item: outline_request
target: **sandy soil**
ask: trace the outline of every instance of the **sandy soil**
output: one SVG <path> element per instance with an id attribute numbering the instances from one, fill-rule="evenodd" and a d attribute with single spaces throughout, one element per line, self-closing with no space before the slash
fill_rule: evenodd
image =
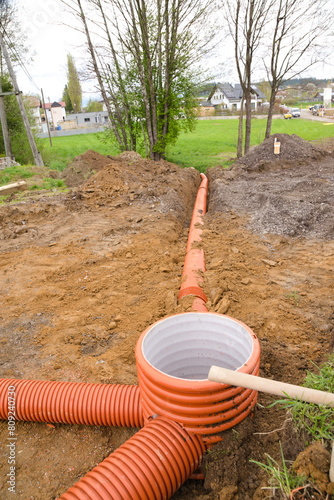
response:
<path id="1" fill-rule="evenodd" d="M 77 159 L 66 173 L 73 187 L 68 195 L 35 194 L 17 203 L 13 200 L 0 208 L 1 342 L 0 361 L 2 377 L 110 383 L 137 383 L 134 348 L 141 332 L 158 319 L 184 310 L 184 305 L 177 303 L 189 224 L 200 176 L 195 169 L 183 169 L 163 161 L 156 163 L 140 159 L 134 152 L 107 158 L 90 151 Z M 206 261 L 205 290 L 209 298 L 208 308 L 241 320 L 253 329 L 261 343 L 261 375 L 293 383 L 301 383 L 307 370 L 314 370 L 314 363 L 321 363 L 334 348 L 333 283 L 334 246 L 333 189 L 334 171 L 333 142 L 322 143 L 316 148 L 297 137 L 281 135 L 282 155 L 271 159 L 274 137 L 252 151 L 243 161 L 227 171 L 219 167 L 209 170 L 210 196 L 203 237 Z M 0 499 L 47 500 L 55 499 L 130 437 L 137 429 L 17 422 L 16 471 L 16 494 L 8 492 L 6 482 L 8 467 L 6 456 L 7 422 L 0 422 Z M 294 460 L 306 445 L 293 430 L 285 412 L 276 407 L 268 408 L 271 398 L 262 394 L 253 416 L 225 434 L 224 439 L 207 453 L 203 466 L 205 481 L 188 480 L 174 496 L 174 500 L 258 500 L 268 497 L 263 472 L 248 460 L 265 461 L 264 452 L 278 459 L 281 441 L 287 460 Z"/>

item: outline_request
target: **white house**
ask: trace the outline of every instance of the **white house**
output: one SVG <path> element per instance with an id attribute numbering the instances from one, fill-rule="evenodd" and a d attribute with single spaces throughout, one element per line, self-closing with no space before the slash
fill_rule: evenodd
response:
<path id="1" fill-rule="evenodd" d="M 42 127 L 42 121 L 40 111 L 41 106 L 41 102 L 40 99 L 34 96 L 24 96 L 24 102 L 29 109 L 32 117 L 34 121 L 34 126 L 37 132 L 41 131 Z"/>
<path id="2" fill-rule="evenodd" d="M 46 125 L 46 119 L 49 123 L 55 130 L 59 126 L 61 126 L 61 124 L 66 118 L 65 102 L 61 101 L 60 102 L 46 103 L 45 102 L 45 106 L 41 105 L 44 110 L 44 114 L 42 114 L 43 130 L 47 132 Z"/>
<path id="3" fill-rule="evenodd" d="M 211 102 L 214 107 L 221 107 L 222 109 L 239 110 L 241 107 L 241 103 L 243 92 L 242 88 L 240 84 L 236 84 L 233 86 L 228 83 L 219 84 L 215 85 L 208 98 Z M 257 109 L 266 99 L 264 93 L 254 85 L 252 85 L 252 92 L 251 105 L 252 109 Z"/>

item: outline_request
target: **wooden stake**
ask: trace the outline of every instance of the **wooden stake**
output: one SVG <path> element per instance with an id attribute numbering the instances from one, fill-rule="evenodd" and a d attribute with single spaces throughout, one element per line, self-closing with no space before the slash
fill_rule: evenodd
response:
<path id="1" fill-rule="evenodd" d="M 318 404 L 327 405 L 334 408 L 334 394 L 326 392 L 290 384 L 243 373 L 216 366 L 212 366 L 209 371 L 208 380 L 234 386 L 247 388 L 282 397 Z"/>

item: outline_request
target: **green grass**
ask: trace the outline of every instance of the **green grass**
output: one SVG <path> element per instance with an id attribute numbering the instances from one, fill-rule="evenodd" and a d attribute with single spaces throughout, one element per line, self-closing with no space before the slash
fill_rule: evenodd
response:
<path id="1" fill-rule="evenodd" d="M 41 144 L 44 163 L 51 169 L 60 171 L 64 170 L 75 157 L 89 150 L 92 150 L 104 155 L 115 155 L 119 153 L 116 147 L 102 142 L 102 137 L 101 133 L 93 133 L 91 134 L 83 134 L 71 136 L 56 137 L 52 139 L 52 146 L 50 146 L 49 139 L 39 139 L 39 144 Z"/>
<path id="2" fill-rule="evenodd" d="M 238 119 L 220 119 L 216 120 L 198 120 L 195 131 L 191 133 L 182 133 L 174 146 L 170 146 L 167 151 L 166 159 L 183 167 L 194 167 L 203 172 L 209 167 L 220 165 L 228 166 L 235 158 L 237 137 Z M 77 156 L 90 149 L 105 155 L 116 155 L 120 153 L 114 145 L 103 142 L 101 133 L 52 138 L 54 147 L 50 147 L 48 139 L 41 139 L 44 160 L 49 169 L 62 170 Z M 300 119 L 287 120 L 279 119 L 273 119 L 272 134 L 279 133 L 296 134 L 306 140 L 313 140 L 334 136 L 334 125 L 325 126 L 322 122 L 318 122 Z M 264 139 L 266 119 L 254 119 L 252 123 L 252 129 L 251 146 L 259 145 Z"/>
<path id="3" fill-rule="evenodd" d="M 42 182 L 35 184 L 32 185 L 30 189 L 33 190 L 51 190 L 53 189 L 66 188 L 64 180 L 60 179 L 49 178 L 45 177 Z"/>
<path id="4" fill-rule="evenodd" d="M 303 401 L 288 399 L 280 399 L 270 406 L 278 404 L 291 412 L 293 424 L 298 429 L 306 431 L 314 440 L 325 440 L 334 441 L 334 429 L 333 425 L 334 417 L 334 408 L 329 406 L 303 402 Z M 315 366 L 319 373 L 308 372 L 303 386 L 330 393 L 334 393 L 334 354 L 328 356 L 328 360 L 319 367 Z"/>
<path id="5" fill-rule="evenodd" d="M 282 499 L 290 499 L 292 491 L 296 488 L 305 484 L 306 484 L 306 477 L 297 475 L 294 471 L 291 471 L 284 457 L 282 447 L 280 442 L 281 463 L 279 463 L 273 458 L 269 454 L 265 453 L 266 463 L 259 462 L 251 459 L 250 462 L 257 465 L 266 472 L 269 477 L 269 481 L 270 487 L 267 489 L 278 490 Z"/>
<path id="6" fill-rule="evenodd" d="M 226 166 L 231 163 L 230 157 L 235 157 L 236 149 L 238 119 L 222 119 L 220 120 L 199 120 L 193 133 L 184 133 L 180 136 L 175 145 L 168 148 L 167 155 L 167 160 L 185 167 L 194 167 L 203 172 L 209 167 L 220 164 Z M 326 126 L 321 122 L 312 121 L 300 119 L 286 120 L 280 119 L 273 119 L 272 134 L 279 133 L 295 134 L 306 140 L 315 140 L 334 136 L 334 125 Z M 252 122 L 252 129 L 251 146 L 259 145 L 264 139 L 266 123 L 266 119 L 254 119 Z"/>
<path id="7" fill-rule="evenodd" d="M 8 184 L 21 180 L 30 178 L 34 176 L 33 168 L 30 166 L 12 166 L 0 171 L 0 186 Z"/>

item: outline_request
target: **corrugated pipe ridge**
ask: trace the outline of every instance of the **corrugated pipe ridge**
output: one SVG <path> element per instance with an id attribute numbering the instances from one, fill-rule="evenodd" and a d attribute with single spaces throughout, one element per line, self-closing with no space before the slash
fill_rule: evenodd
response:
<path id="1" fill-rule="evenodd" d="M 258 340 L 254 333 L 243 323 L 227 316 L 208 312 L 193 312 L 180 314 L 158 321 L 144 332 L 139 339 L 136 348 L 137 369 L 143 413 L 145 421 L 154 413 L 162 415 L 183 425 L 188 431 L 201 436 L 207 445 L 220 441 L 222 432 L 234 426 L 245 418 L 255 406 L 257 398 L 257 391 L 212 382 L 207 379 L 209 370 L 212 364 L 240 371 L 248 374 L 259 375 L 260 349 Z"/>
<path id="2" fill-rule="evenodd" d="M 16 399 L 16 418 L 20 420 L 57 423 L 131 427 L 140 427 L 144 424 L 140 402 L 139 389 L 138 385 L 104 384 L 30 380 L 0 379 L 0 419 L 7 419 L 8 413 L 8 392 L 14 390 Z"/>
<path id="3" fill-rule="evenodd" d="M 60 500 L 167 500 L 199 466 L 205 450 L 203 443 L 200 438 L 188 432 L 178 424 L 163 417 L 157 417 L 152 420 L 143 428 L 60 497 Z"/>
<path id="4" fill-rule="evenodd" d="M 201 238 L 203 223 L 203 217 L 206 213 L 208 186 L 208 178 L 203 174 L 201 174 L 201 183 L 196 196 L 193 213 L 190 225 L 189 234 L 187 243 L 185 260 L 182 275 L 182 283 L 178 295 L 179 300 L 186 296 L 195 295 L 193 310 L 205 312 L 207 309 L 205 305 L 208 299 L 202 288 L 203 280 L 203 274 L 205 271 L 205 262 L 203 249 L 199 247 L 201 242 Z"/>

